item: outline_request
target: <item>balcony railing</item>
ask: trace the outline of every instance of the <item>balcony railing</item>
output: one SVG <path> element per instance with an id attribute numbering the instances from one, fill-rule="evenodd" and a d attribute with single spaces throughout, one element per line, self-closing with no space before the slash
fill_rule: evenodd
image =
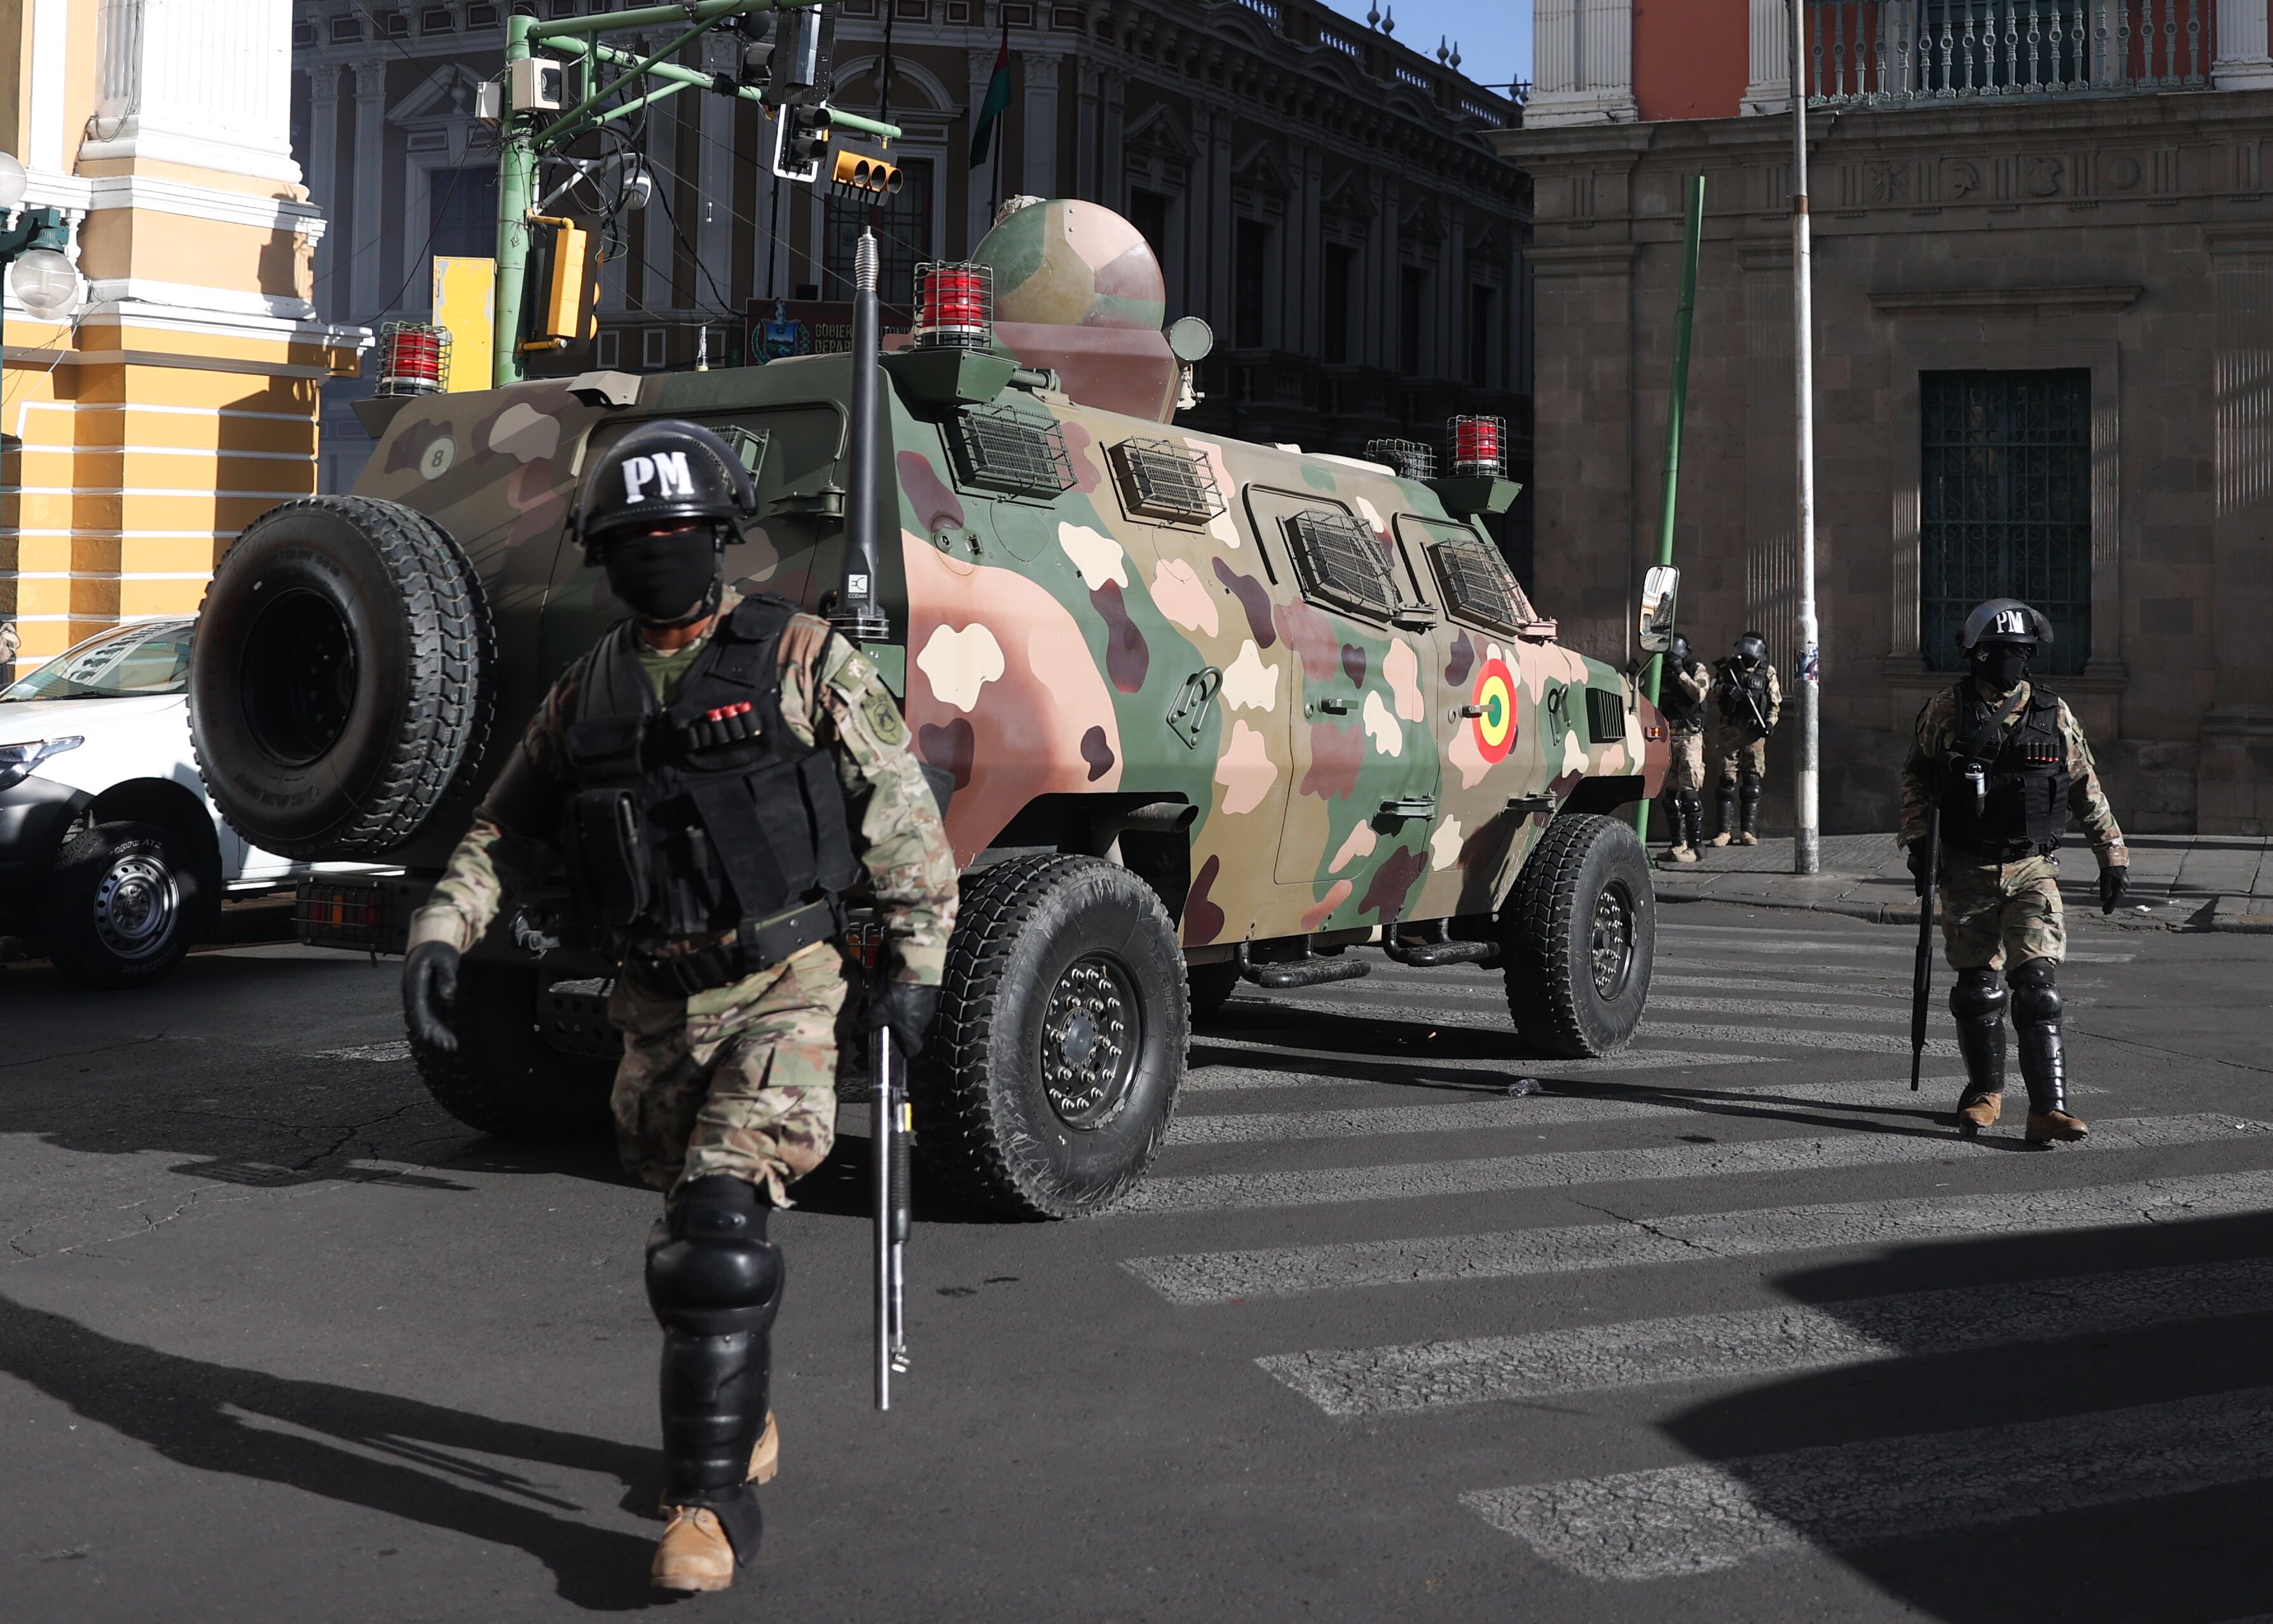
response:
<path id="1" fill-rule="evenodd" d="M 1810 106 L 1852 107 L 1930 104 L 1958 100 L 2039 99 L 2208 88 L 2215 53 L 2210 0 L 1809 0 L 1805 46 Z"/>

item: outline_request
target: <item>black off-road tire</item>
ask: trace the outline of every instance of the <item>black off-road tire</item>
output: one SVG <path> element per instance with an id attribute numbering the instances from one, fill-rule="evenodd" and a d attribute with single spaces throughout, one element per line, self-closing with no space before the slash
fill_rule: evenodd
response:
<path id="1" fill-rule="evenodd" d="M 63 846 L 42 896 L 41 936 L 53 965 L 68 979 L 90 987 L 115 989 L 146 985 L 161 978 L 178 966 L 192 940 L 206 928 L 218 900 L 220 876 L 200 863 L 191 846 L 157 823 L 119 822 L 94 825 Z"/>
<path id="2" fill-rule="evenodd" d="M 446 1013 L 461 1047 L 447 1054 L 411 1039 L 412 1056 L 429 1094 L 456 1120 L 481 1132 L 514 1140 L 581 1139 L 602 1136 L 610 1127 L 609 1097 L 616 1068 L 611 1059 L 559 1052 L 544 1042 L 536 1020 L 541 974 L 536 966 L 463 959 L 459 966 L 456 1001 Z"/>
<path id="3" fill-rule="evenodd" d="M 1212 1021 L 1242 982 L 1236 963 L 1226 962 L 1189 966 L 1187 974 L 1191 1020 L 1196 1029 Z"/>
<path id="4" fill-rule="evenodd" d="M 912 1071 L 917 1154 L 928 1177 L 951 1196 L 1009 1216 L 1064 1219 L 1102 1211 L 1144 1175 L 1167 1136 L 1182 1074 L 1189 1029 L 1185 967 L 1170 918 L 1152 889 L 1129 870 L 1089 856 L 1051 854 L 1009 860 L 966 878 L 934 1028 Z M 1092 1086 L 1060 1079 L 1056 1103 L 1047 1085 L 1057 1065 L 1078 1055 L 1095 1066 Z M 1113 1020 L 1122 1023 L 1114 1048 Z"/>
<path id="5" fill-rule="evenodd" d="M 1656 906 L 1647 858 L 1631 825 L 1609 816 L 1557 816 L 1525 863 L 1498 921 L 1507 996 L 1519 1040 L 1532 1053 L 1577 1059 L 1613 1054 L 1628 1047 L 1643 1018 L 1653 969 Z M 1623 953 L 1614 952 L 1623 930 Z"/>
<path id="6" fill-rule="evenodd" d="M 463 552 L 432 520 L 399 503 L 357 497 L 320 497 L 283 503 L 249 525 L 218 567 L 201 608 L 188 687 L 192 740 L 199 771 L 215 803 L 232 825 L 258 846 L 292 858 L 340 860 L 379 857 L 410 838 L 444 803 L 462 801 L 487 739 L 495 660 L 493 631 L 479 579 Z"/>

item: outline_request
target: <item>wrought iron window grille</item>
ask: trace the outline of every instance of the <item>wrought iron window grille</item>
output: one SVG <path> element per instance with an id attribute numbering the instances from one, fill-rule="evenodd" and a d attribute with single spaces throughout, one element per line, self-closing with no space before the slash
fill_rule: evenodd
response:
<path id="1" fill-rule="evenodd" d="M 2215 46 L 2205 0 L 1809 0 L 1804 41 L 1809 104 L 1818 106 L 1893 106 L 1942 103 L 1953 99 L 2077 96 L 2206 88 Z"/>

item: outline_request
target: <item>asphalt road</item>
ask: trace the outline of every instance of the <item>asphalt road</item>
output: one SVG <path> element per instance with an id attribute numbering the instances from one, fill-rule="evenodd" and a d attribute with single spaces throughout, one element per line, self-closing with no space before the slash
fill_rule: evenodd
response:
<path id="1" fill-rule="evenodd" d="M 1862 922 L 1691 905 L 1666 912 L 1651 1025 L 1635 1057 L 1590 1065 L 1513 1063 L 1492 977 L 1398 971 L 1276 1002 L 1242 998 L 1197 1042 L 1174 1142 L 1127 1212 L 1072 1225 L 999 1225 L 926 1213 L 911 1259 L 915 1365 L 889 1417 L 869 1410 L 863 1141 L 851 1139 L 776 1227 L 791 1269 L 776 1345 L 784 1457 L 760 1562 L 729 1595 L 672 1604 L 649 1592 L 655 1350 L 638 1266 L 654 1198 L 621 1181 L 604 1147 L 530 1150 L 470 1136 L 427 1102 L 398 1047 L 394 966 L 274 946 L 203 953 L 149 994 L 84 996 L 29 966 L 0 973 L 0 1617 L 11 1620 L 525 1620 L 673 1605 L 717 1618 L 840 1620 L 2232 1620 L 2273 1611 L 2262 1531 L 2273 1510 L 2273 939 L 2080 929 L 2066 986 L 2088 1146 L 2029 1153 L 2014 1112 L 1979 1145 L 1941 1127 L 1957 1071 L 1943 1017 L 1924 1095 L 1906 1093 L 1906 935 Z"/>

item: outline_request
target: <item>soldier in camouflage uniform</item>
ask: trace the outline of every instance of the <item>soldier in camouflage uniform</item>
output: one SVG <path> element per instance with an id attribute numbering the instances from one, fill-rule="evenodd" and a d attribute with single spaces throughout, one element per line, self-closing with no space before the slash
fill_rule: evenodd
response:
<path id="1" fill-rule="evenodd" d="M 1737 640 L 1732 654 L 1715 663 L 1713 685 L 1720 716 L 1717 748 L 1719 785 L 1716 806 L 1718 830 L 1712 845 L 1757 845 L 1757 813 L 1763 792 L 1766 764 L 1766 741 L 1780 720 L 1781 686 L 1761 633 L 1748 630 Z"/>
<path id="2" fill-rule="evenodd" d="M 1686 637 L 1677 633 L 1671 639 L 1658 703 L 1669 731 L 1669 761 L 1665 788 L 1673 838 L 1665 859 L 1677 863 L 1697 862 L 1703 841 L 1701 793 L 1705 782 L 1704 735 L 1711 678 L 1706 667 L 1696 658 Z"/>
<path id="3" fill-rule="evenodd" d="M 761 1522 L 751 1483 L 771 1477 L 776 1436 L 766 1402 L 770 1330 L 784 1273 L 765 1220 L 832 1146 L 836 1031 L 846 999 L 841 896 L 865 873 L 890 947 L 890 966 L 871 991 L 866 1025 L 919 1050 L 935 1008 L 956 905 L 956 866 L 896 703 L 867 661 L 826 625 L 777 598 L 738 598 L 723 589 L 723 549 L 756 503 L 748 477 L 718 437 L 690 423 L 661 421 L 629 432 L 593 467 L 580 509 L 582 540 L 632 613 L 554 684 L 414 924 L 405 972 L 405 1007 L 414 1041 L 449 1050 L 457 959 L 482 937 L 513 891 L 539 882 L 554 856 L 567 867 L 583 918 L 609 928 L 624 955 L 610 1014 L 625 1036 L 611 1103 L 625 1164 L 666 1197 L 666 1215 L 648 1244 L 648 1294 L 665 1332 L 662 1387 L 667 1525 L 653 1568 L 656 1585 L 679 1590 L 723 1589 L 755 1552 Z"/>
<path id="4" fill-rule="evenodd" d="M 1975 609 L 1959 635 L 1971 670 L 1963 681 L 1923 707 L 1902 777 L 1901 839 L 1924 895 L 1926 830 L 1934 807 L 1939 805 L 1941 921 L 1950 964 L 1958 974 L 1950 996 L 1969 1078 L 1957 1112 L 1958 1126 L 1969 1136 L 1999 1117 L 2006 1062 L 2005 1011 L 2010 1004 L 2029 1105 L 2025 1137 L 2033 1144 L 2081 1140 L 2089 1130 L 2067 1109 L 2057 966 L 2066 954 L 2056 849 L 2069 814 L 2085 828 L 2098 860 L 2101 909 L 2111 914 L 2126 889 L 2128 857 L 2119 826 L 2101 789 L 2089 744 L 2071 710 L 2054 694 L 2026 679 L 2027 664 L 2052 632 L 2044 615 L 2013 599 L 1996 599 Z"/>

